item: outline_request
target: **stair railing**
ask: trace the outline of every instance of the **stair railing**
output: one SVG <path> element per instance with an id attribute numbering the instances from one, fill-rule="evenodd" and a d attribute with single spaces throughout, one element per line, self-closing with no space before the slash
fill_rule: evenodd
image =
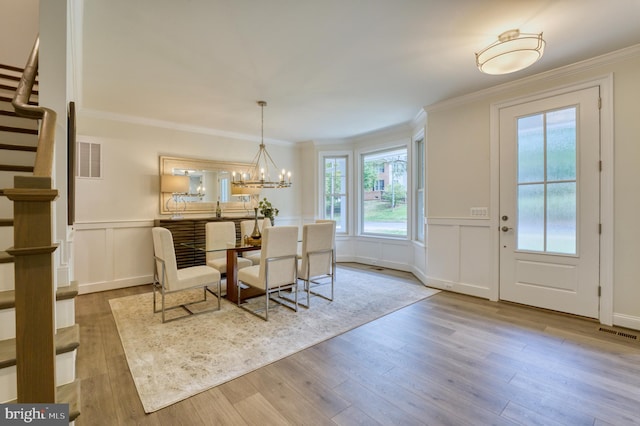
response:
<path id="1" fill-rule="evenodd" d="M 33 176 L 14 176 L 14 188 L 7 188 L 3 192 L 14 204 L 14 246 L 6 251 L 14 257 L 15 278 L 16 356 L 17 390 L 18 403 L 51 403 L 56 401 L 55 366 L 55 294 L 53 274 L 53 253 L 57 247 L 52 241 L 52 202 L 57 198 L 58 192 L 52 188 L 51 179 L 53 164 L 56 113 L 51 109 L 28 104 L 38 69 L 38 56 L 39 40 L 37 38 L 12 103 L 18 115 L 41 120 L 36 157 Z"/>
<path id="2" fill-rule="evenodd" d="M 54 148 L 55 134 L 56 112 L 48 108 L 36 105 L 30 105 L 29 101 L 36 79 L 38 68 L 39 36 L 35 42 L 12 102 L 17 114 L 26 117 L 41 120 L 39 133 L 38 144 L 34 169 L 34 176 L 43 177 L 51 177 L 52 172 Z"/>

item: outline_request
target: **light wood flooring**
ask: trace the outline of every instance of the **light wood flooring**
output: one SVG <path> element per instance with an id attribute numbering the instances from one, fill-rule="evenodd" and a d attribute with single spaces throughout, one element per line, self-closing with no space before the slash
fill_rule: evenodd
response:
<path id="1" fill-rule="evenodd" d="M 627 330 L 631 338 L 600 331 L 598 322 L 502 302 L 497 303 L 449 292 L 443 292 L 203 393 L 148 415 L 144 413 L 131 377 L 108 302 L 112 298 L 151 291 L 150 285 L 79 296 L 76 304 L 77 320 L 82 331 L 77 361 L 78 376 L 82 381 L 82 409 L 76 425 L 372 425 L 598 425 L 640 425 L 640 343 L 632 338 L 640 333 Z M 359 266 L 374 278 L 379 272 L 394 275 L 401 279 L 413 279 L 408 274 Z"/>

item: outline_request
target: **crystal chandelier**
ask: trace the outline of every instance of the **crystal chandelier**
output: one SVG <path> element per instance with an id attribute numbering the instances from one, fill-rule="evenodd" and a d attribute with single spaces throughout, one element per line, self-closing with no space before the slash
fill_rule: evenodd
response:
<path id="1" fill-rule="evenodd" d="M 232 172 L 232 184 L 234 188 L 287 188 L 291 186 L 291 172 L 284 169 L 280 171 L 266 149 L 264 142 L 264 107 L 268 104 L 264 101 L 258 101 L 257 103 L 261 108 L 261 140 L 258 151 L 250 164 L 250 168 L 241 173 Z"/>

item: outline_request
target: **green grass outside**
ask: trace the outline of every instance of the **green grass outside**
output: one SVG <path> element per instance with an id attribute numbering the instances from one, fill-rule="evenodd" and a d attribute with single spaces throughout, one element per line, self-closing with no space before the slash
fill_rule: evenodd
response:
<path id="1" fill-rule="evenodd" d="M 392 209 L 389 203 L 377 200 L 369 200 L 364 202 L 364 221 L 381 222 L 402 222 L 407 220 L 407 204 L 400 204 Z"/>

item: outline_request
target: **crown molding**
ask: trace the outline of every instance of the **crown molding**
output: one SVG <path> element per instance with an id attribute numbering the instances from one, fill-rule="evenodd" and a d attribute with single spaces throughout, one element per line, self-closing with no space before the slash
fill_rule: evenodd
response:
<path id="1" fill-rule="evenodd" d="M 240 133 L 225 131 L 199 126 L 189 125 L 167 121 L 128 115 L 102 111 L 86 108 L 81 108 L 77 113 L 82 116 L 130 124 L 160 128 L 184 132 L 215 136 L 253 142 L 260 142 L 260 136 L 256 135 L 249 135 Z M 275 139 L 264 138 L 265 142 L 270 144 L 287 146 L 296 145 L 293 142 Z"/>
<path id="2" fill-rule="evenodd" d="M 499 85 L 464 95 L 444 100 L 424 107 L 426 113 L 458 106 L 485 98 L 489 96 L 516 89 L 526 85 L 540 81 L 560 78 L 587 71 L 593 68 L 640 56 L 640 44 L 632 46 L 601 55 L 596 57 L 551 70 Z"/>

